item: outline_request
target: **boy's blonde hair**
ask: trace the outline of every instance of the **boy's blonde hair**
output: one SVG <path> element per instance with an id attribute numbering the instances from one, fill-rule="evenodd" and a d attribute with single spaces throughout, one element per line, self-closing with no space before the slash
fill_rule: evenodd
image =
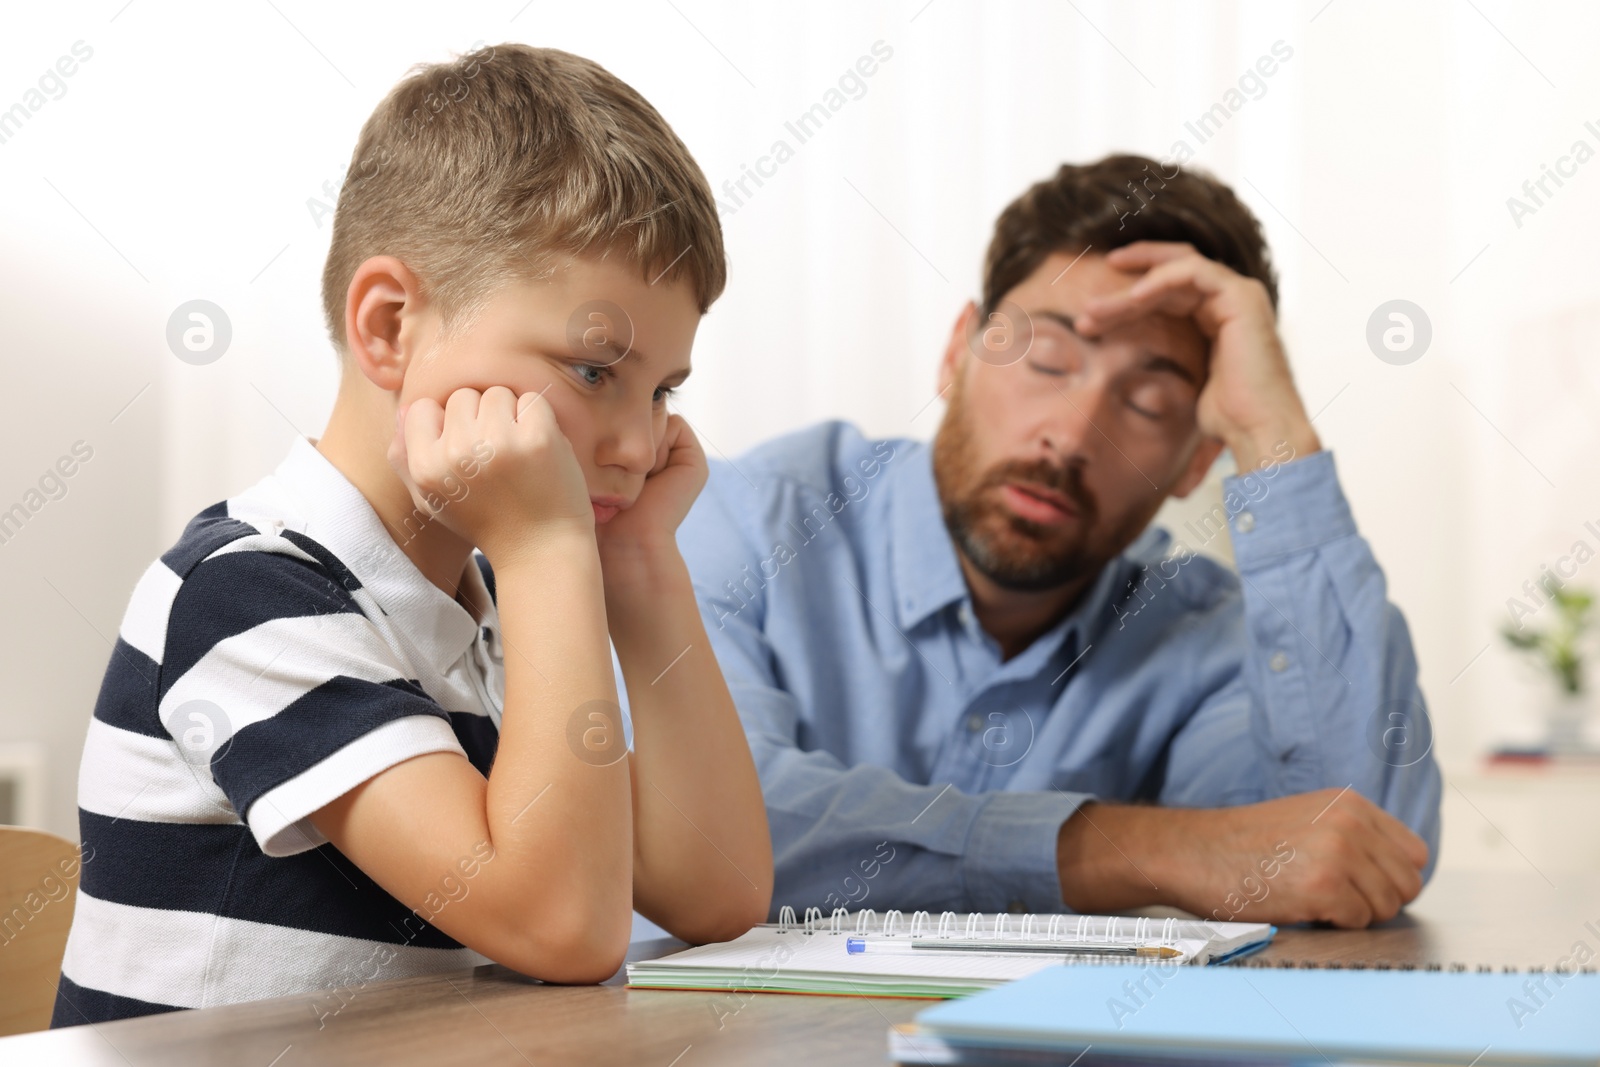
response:
<path id="1" fill-rule="evenodd" d="M 411 268 L 448 323 L 477 306 L 504 282 L 546 275 L 561 255 L 618 254 L 637 265 L 647 278 L 688 279 L 703 314 L 724 289 L 727 268 L 715 203 L 702 171 L 659 113 L 634 90 L 595 62 L 554 49 L 504 44 L 476 49 L 452 62 L 417 67 L 385 97 L 364 125 L 338 198 L 331 243 L 322 278 L 324 310 L 331 337 L 342 354 L 346 346 L 344 315 L 348 285 L 358 265 L 374 255 L 394 255 Z"/>

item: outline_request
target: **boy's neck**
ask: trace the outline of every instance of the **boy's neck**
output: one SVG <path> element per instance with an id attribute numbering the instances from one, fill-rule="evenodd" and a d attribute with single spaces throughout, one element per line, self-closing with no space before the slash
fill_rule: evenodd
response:
<path id="1" fill-rule="evenodd" d="M 385 445 L 393 431 L 393 411 L 384 414 L 376 403 L 356 403 L 342 387 L 324 432 L 314 446 L 364 495 L 397 547 L 431 583 L 456 598 L 465 566 L 471 565 L 472 546 L 439 523 L 424 518 L 402 482 L 388 463 Z"/>

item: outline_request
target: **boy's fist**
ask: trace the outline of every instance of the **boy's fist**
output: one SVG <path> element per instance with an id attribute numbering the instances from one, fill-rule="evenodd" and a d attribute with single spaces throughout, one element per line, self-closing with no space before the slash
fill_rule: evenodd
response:
<path id="1" fill-rule="evenodd" d="M 665 432 L 658 445 L 655 461 L 635 502 L 596 530 L 602 555 L 675 547 L 675 533 L 707 480 L 709 472 L 704 451 L 685 420 L 679 414 L 668 416 Z"/>
<path id="2" fill-rule="evenodd" d="M 539 393 L 516 395 L 508 388 L 497 385 L 482 392 L 464 387 L 451 394 L 443 407 L 429 397 L 416 400 L 397 414 L 396 433 L 389 450 L 389 462 L 409 491 L 419 511 L 481 549 L 493 563 L 551 529 L 566 526 L 593 534 L 594 518 L 583 473 L 568 439 L 560 430 L 550 406 Z"/>

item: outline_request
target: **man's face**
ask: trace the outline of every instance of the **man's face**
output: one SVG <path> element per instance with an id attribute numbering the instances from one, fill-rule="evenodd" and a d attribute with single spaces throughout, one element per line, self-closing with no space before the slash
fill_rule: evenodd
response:
<path id="1" fill-rule="evenodd" d="M 941 390 L 948 389 L 948 406 L 933 446 L 934 471 L 947 527 L 962 554 L 981 573 L 1005 589 L 1040 592 L 1095 573 L 1139 535 L 1169 494 L 1186 495 L 1203 477 L 1218 447 L 1203 443 L 1196 425 L 1196 403 L 1207 372 L 1207 344 L 1193 321 L 1156 314 L 1090 340 L 1076 334 L 1071 323 L 1093 298 L 1128 288 L 1138 277 L 1109 267 L 1101 255 L 1054 254 L 1004 298 L 1000 317 L 984 322 L 971 306 L 958 322 L 940 370 Z"/>
<path id="2" fill-rule="evenodd" d="M 578 258 L 546 280 L 508 283 L 473 317 L 432 344 L 407 368 L 400 404 L 426 396 L 443 404 L 456 389 L 506 386 L 516 394 L 543 393 L 582 468 L 598 521 L 603 523 L 638 498 L 646 476 L 660 462 L 667 420 L 666 396 L 690 374 L 690 353 L 700 314 L 687 282 L 649 284 L 632 263 Z M 436 315 L 428 328 L 438 331 Z"/>

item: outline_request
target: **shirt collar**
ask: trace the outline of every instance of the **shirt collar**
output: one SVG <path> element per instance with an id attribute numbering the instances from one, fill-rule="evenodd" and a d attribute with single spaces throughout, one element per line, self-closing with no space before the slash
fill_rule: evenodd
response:
<path id="1" fill-rule="evenodd" d="M 498 628 L 495 607 L 475 559 L 469 559 L 462 576 L 461 596 L 476 605 L 484 605 L 481 625 L 460 603 L 427 579 L 397 545 L 363 494 L 308 440 L 298 437 L 273 476 L 293 511 L 284 516 L 284 524 L 322 545 L 349 569 L 425 661 L 442 673 L 455 664 L 479 636 L 480 626 Z"/>
<path id="2" fill-rule="evenodd" d="M 922 444 L 901 468 L 890 489 L 891 557 L 896 614 L 902 629 L 910 630 L 937 612 L 970 596 L 953 541 L 946 526 L 932 466 L 932 448 Z M 1074 656 L 1087 649 L 1113 617 L 1112 603 L 1137 568 L 1161 558 L 1170 537 L 1154 526 L 1145 530 L 1124 552 L 1104 566 L 1069 615 L 1035 641 L 1034 646 L 1049 645 L 1052 649 L 1069 636 L 1073 637 Z"/>

